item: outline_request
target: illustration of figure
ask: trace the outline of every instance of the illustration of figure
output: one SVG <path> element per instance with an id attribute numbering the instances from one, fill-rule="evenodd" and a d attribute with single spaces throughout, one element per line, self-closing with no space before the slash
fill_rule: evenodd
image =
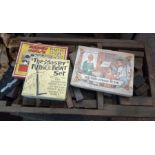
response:
<path id="1" fill-rule="evenodd" d="M 106 78 L 110 80 L 114 80 L 115 78 L 114 74 L 112 73 L 112 69 L 109 67 L 108 69 L 107 67 L 105 79 Z"/>
<path id="2" fill-rule="evenodd" d="M 84 73 L 88 75 L 92 75 L 92 73 L 94 70 L 94 65 L 93 60 L 94 58 L 92 54 L 88 55 L 88 60 L 84 61 L 83 66 L 82 64 L 82 69 Z"/>
<path id="3" fill-rule="evenodd" d="M 31 57 L 31 54 L 27 52 L 26 53 L 23 57 L 22 60 L 22 64 L 24 65 L 28 65 Z"/>
<path id="4" fill-rule="evenodd" d="M 115 75 L 113 73 L 111 68 L 110 67 L 106 69 L 106 73 L 105 78 L 109 79 L 110 80 L 114 80 L 115 79 Z M 104 86 L 110 88 L 114 86 L 111 84 L 104 84 Z"/>
<path id="5" fill-rule="evenodd" d="M 117 66 L 118 68 L 117 73 L 116 77 L 117 75 L 117 79 L 123 82 L 121 86 L 125 88 L 127 88 L 129 83 L 130 78 L 129 74 L 130 76 L 131 69 L 129 65 L 122 61 L 124 60 L 120 59 L 117 61 Z"/>

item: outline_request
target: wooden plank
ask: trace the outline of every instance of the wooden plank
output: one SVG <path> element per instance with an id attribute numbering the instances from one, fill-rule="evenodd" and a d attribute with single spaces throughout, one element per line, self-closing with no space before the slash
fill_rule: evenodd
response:
<path id="1" fill-rule="evenodd" d="M 43 33 L 37 33 L 36 32 L 35 37 L 45 37 L 60 38 L 81 38 L 81 36 L 86 37 L 92 36 L 91 35 L 91 34 L 82 33 L 84 34 L 74 33 L 75 34 L 71 33 L 45 33 L 47 34 Z"/>
<path id="2" fill-rule="evenodd" d="M 152 99 L 151 97 L 133 97 L 129 98 L 125 97 L 120 97 L 120 104 L 123 105 L 134 105 L 138 106 L 136 105 L 145 106 L 153 106 Z"/>
<path id="3" fill-rule="evenodd" d="M 155 109 L 151 107 L 147 106 L 128 106 L 128 108 L 127 108 L 123 105 L 115 105 L 105 104 L 103 110 L 87 109 L 76 109 L 58 108 L 51 108 L 33 107 L 8 107 L 10 106 L 0 108 L 0 112 L 4 112 L 19 113 L 25 113 L 42 114 L 53 114 L 70 115 L 76 115 L 93 116 L 102 116 L 113 117 L 117 116 L 128 117 L 155 117 Z"/>
<path id="4" fill-rule="evenodd" d="M 104 101 L 104 97 L 102 92 L 97 92 L 97 101 L 98 109 L 103 109 L 104 105 L 103 107 Z"/>
<path id="5" fill-rule="evenodd" d="M 121 33 L 121 38 L 124 39 L 132 40 L 133 36 L 134 38 L 135 33 Z"/>
<path id="6" fill-rule="evenodd" d="M 36 105 L 37 107 L 41 106 L 41 99 L 36 99 Z"/>
<path id="7" fill-rule="evenodd" d="M 70 90 L 68 89 L 66 101 L 68 109 L 69 108 L 73 108 L 74 106 L 73 101 L 71 95 Z"/>
<path id="8" fill-rule="evenodd" d="M 77 102 L 81 101 L 85 98 L 84 97 L 82 93 L 80 88 L 76 87 L 72 87 L 72 89 L 74 94 L 74 98 L 75 97 Z M 73 70 L 71 66 L 70 65 L 70 70 L 69 79 L 69 83 L 70 83 Z M 73 65 L 74 67 L 75 60 L 76 59 L 72 60 Z M 71 94 L 71 96 L 72 96 L 72 95 Z"/>
<path id="9" fill-rule="evenodd" d="M 146 118 L 142 117 L 141 118 L 129 117 L 113 117 L 112 116 L 111 121 L 155 121 L 155 118 L 151 118 L 150 116 L 150 118 Z"/>
<path id="10" fill-rule="evenodd" d="M 23 100 L 22 105 L 25 106 L 35 106 L 36 104 L 36 99 L 24 97 L 22 98 Z"/>
<path id="11" fill-rule="evenodd" d="M 145 43 L 145 53 L 146 59 L 148 70 L 149 75 L 149 79 L 151 91 L 152 99 L 154 105 L 155 107 L 155 73 L 153 69 L 152 58 L 151 60 L 152 57 L 151 50 L 149 46 L 148 47 L 148 43 Z"/>
<path id="12" fill-rule="evenodd" d="M 85 43 L 91 44 L 92 43 L 102 43 L 103 47 L 106 48 L 110 47 L 113 48 L 122 48 L 131 49 L 129 48 L 136 49 L 144 49 L 144 45 L 140 41 L 128 40 L 110 39 L 102 39 L 86 38 L 58 38 L 42 37 L 18 37 L 14 39 L 17 40 L 25 41 L 40 42 L 47 42 L 64 43 L 70 43 L 74 44 Z"/>
<path id="13" fill-rule="evenodd" d="M 83 101 L 76 103 L 74 100 L 74 104 L 76 108 L 84 108 L 93 109 L 97 108 L 96 104 L 96 100 L 83 100 Z"/>
<path id="14" fill-rule="evenodd" d="M 106 38 L 106 35 L 103 33 L 94 33 L 95 38 Z"/>
<path id="15" fill-rule="evenodd" d="M 19 104 L 13 104 L 10 106 L 15 107 L 21 107 L 21 105 Z"/>
<path id="16" fill-rule="evenodd" d="M 74 66 L 76 58 L 77 52 L 76 50 L 74 53 L 73 51 L 70 55 L 69 53 L 69 57 L 73 66 Z"/>
<path id="17" fill-rule="evenodd" d="M 72 87 L 73 86 L 69 86 L 70 93 L 72 98 L 75 98 L 74 93 Z"/>
<path id="18" fill-rule="evenodd" d="M 7 105 L 7 101 L 5 100 L 0 100 L 0 108 L 2 106 L 6 106 Z"/>
<path id="19" fill-rule="evenodd" d="M 104 97 L 104 100 L 105 104 L 113 104 L 113 100 L 111 96 L 111 98 L 107 97 Z"/>
<path id="20" fill-rule="evenodd" d="M 84 97 L 80 89 L 81 88 L 73 87 L 72 88 L 74 93 L 75 99 L 76 97 L 76 102 L 80 102 L 80 101 L 84 100 Z"/>

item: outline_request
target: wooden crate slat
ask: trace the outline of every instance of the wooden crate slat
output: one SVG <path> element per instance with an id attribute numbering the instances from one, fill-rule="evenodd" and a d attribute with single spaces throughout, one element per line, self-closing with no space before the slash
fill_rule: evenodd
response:
<path id="1" fill-rule="evenodd" d="M 105 104 L 103 110 L 81 109 L 76 109 L 58 108 L 49 108 L 29 107 L 2 107 L 0 108 L 0 112 L 20 113 L 26 113 L 43 114 L 54 114 L 71 115 L 77 115 L 94 116 L 111 116 L 116 117 L 114 116 L 131 117 L 155 117 L 155 112 L 154 108 L 150 107 L 136 106 L 127 106 L 129 107 L 119 105 L 115 105 Z"/>
<path id="2" fill-rule="evenodd" d="M 149 106 L 153 106 L 152 99 L 152 97 L 146 97 L 140 96 L 142 97 L 134 97 L 130 98 L 124 97 L 120 97 L 120 104 L 125 105 L 134 105 Z"/>
<path id="3" fill-rule="evenodd" d="M 68 88 L 66 101 L 68 108 L 73 108 L 74 106 L 71 94 L 70 89 L 69 90 Z"/>
<path id="4" fill-rule="evenodd" d="M 77 44 L 82 43 L 102 43 L 102 46 L 105 48 L 109 47 L 116 48 L 124 48 L 131 49 L 129 48 L 135 49 L 133 48 L 138 49 L 144 49 L 144 47 L 143 43 L 139 41 L 129 40 L 110 39 L 100 39 L 84 38 L 55 38 L 39 37 L 18 37 L 14 40 L 19 41 L 19 40 L 24 41 L 30 41 L 34 42 L 32 41 L 43 42 L 55 42 L 60 43 L 58 42 L 64 43 L 62 42 L 69 43 Z"/>
<path id="5" fill-rule="evenodd" d="M 104 101 L 104 97 L 102 92 L 97 92 L 97 101 L 98 109 L 103 109 Z"/>
<path id="6" fill-rule="evenodd" d="M 153 69 L 153 66 L 151 58 L 151 50 L 149 46 L 148 47 L 148 43 L 145 43 L 145 53 L 147 65 L 149 75 L 149 79 L 151 91 L 152 99 L 154 105 L 155 107 L 155 73 Z"/>
<path id="7" fill-rule="evenodd" d="M 7 105 L 7 101 L 3 100 L 0 100 L 0 108 L 2 106 L 6 106 Z"/>
<path id="8" fill-rule="evenodd" d="M 97 106 L 96 101 L 97 100 L 84 100 L 80 102 L 74 104 L 76 108 L 87 108 L 85 109 L 89 108 L 87 109 L 93 109 L 97 108 L 96 104 Z"/>

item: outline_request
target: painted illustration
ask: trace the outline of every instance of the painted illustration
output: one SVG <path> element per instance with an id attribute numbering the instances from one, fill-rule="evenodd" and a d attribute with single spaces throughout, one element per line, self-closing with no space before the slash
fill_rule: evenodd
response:
<path id="1" fill-rule="evenodd" d="M 30 58 L 36 57 L 42 55 L 42 57 L 44 57 L 48 56 L 52 58 L 53 59 L 66 59 L 67 57 L 68 51 L 68 47 L 62 46 L 55 46 L 37 43 L 21 42 L 18 54 L 16 61 L 15 67 L 14 69 L 13 76 L 17 78 L 25 78 L 27 74 L 28 67 L 30 60 Z"/>
<path id="2" fill-rule="evenodd" d="M 129 53 L 125 53 L 116 51 L 100 49 L 81 46 L 79 46 L 75 67 L 73 73 L 71 84 L 75 86 L 102 91 L 109 92 L 116 94 L 118 94 L 131 95 L 133 90 L 133 77 L 134 59 L 134 55 Z"/>

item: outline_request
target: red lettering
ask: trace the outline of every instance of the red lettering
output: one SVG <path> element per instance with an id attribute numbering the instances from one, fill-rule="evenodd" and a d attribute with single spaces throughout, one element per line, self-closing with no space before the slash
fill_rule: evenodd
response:
<path id="1" fill-rule="evenodd" d="M 29 51 L 37 53 L 45 53 L 48 48 L 47 46 L 37 45 L 30 45 L 29 50 Z"/>

